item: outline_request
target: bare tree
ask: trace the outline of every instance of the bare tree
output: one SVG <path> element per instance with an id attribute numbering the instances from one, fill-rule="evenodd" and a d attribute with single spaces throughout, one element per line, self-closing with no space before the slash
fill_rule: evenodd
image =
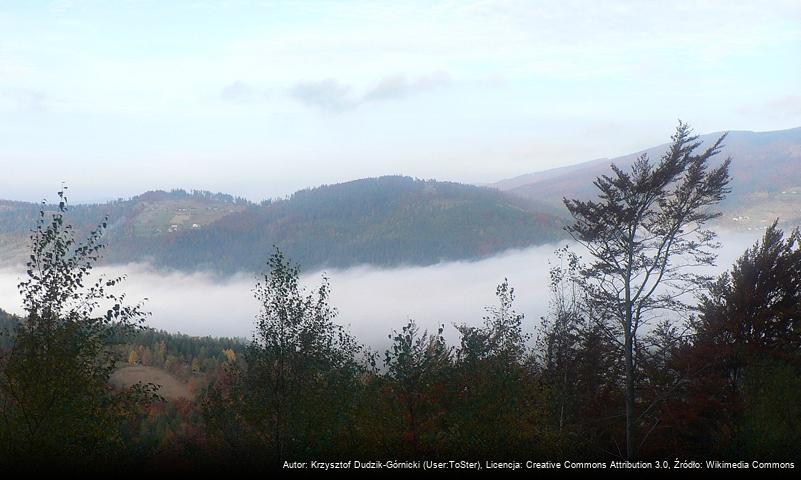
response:
<path id="1" fill-rule="evenodd" d="M 575 223 L 565 228 L 589 253 L 590 259 L 581 269 L 582 284 L 588 299 L 607 333 L 623 351 L 625 377 L 626 454 L 629 459 L 636 457 L 635 350 L 639 329 L 661 312 L 685 310 L 689 308 L 683 301 L 686 295 L 695 291 L 709 279 L 697 273 L 700 266 L 713 265 L 716 257 L 713 251 L 718 247 L 714 232 L 705 228 L 706 224 L 721 214 L 712 210 L 728 193 L 730 158 L 714 169 L 709 167 L 709 160 L 720 152 L 725 134 L 707 148 L 697 153 L 702 143 L 687 124 L 680 122 L 669 147 L 657 164 L 652 163 L 647 154 L 641 155 L 627 172 L 612 164 L 613 174 L 597 177 L 594 183 L 600 193 L 595 201 L 564 199 L 564 203 L 572 215 Z"/>

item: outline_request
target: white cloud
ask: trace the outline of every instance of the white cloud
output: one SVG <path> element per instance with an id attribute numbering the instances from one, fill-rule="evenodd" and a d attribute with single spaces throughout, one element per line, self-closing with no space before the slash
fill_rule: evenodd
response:
<path id="1" fill-rule="evenodd" d="M 357 104 L 351 97 L 351 87 L 332 79 L 327 79 L 322 81 L 310 82 L 300 82 L 290 89 L 290 95 L 305 105 L 329 111 L 338 112 L 351 108 Z"/>
<path id="2" fill-rule="evenodd" d="M 308 106 L 318 108 L 325 111 L 338 112 L 356 108 L 369 103 L 396 100 L 442 88 L 451 85 L 452 81 L 451 76 L 444 72 L 436 72 L 431 74 L 410 78 L 403 74 L 391 75 L 382 78 L 373 86 L 360 95 L 354 93 L 356 89 L 350 85 L 331 79 L 314 82 L 300 82 L 290 89 L 290 95 L 297 100 Z"/>
<path id="3" fill-rule="evenodd" d="M 0 109 L 4 108 L 11 110 L 32 112 L 43 111 L 46 107 L 47 96 L 41 91 L 20 88 L 7 88 L 5 89 L 0 89 Z"/>
<path id="4" fill-rule="evenodd" d="M 235 81 L 224 86 L 220 95 L 224 100 L 236 103 L 248 103 L 261 100 L 267 97 L 267 93 L 243 81 Z"/>
<path id="5" fill-rule="evenodd" d="M 362 267 L 327 272 L 332 288 L 331 304 L 339 310 L 338 322 L 348 326 L 360 341 L 376 347 L 385 345 L 387 336 L 393 329 L 400 329 L 409 317 L 431 332 L 444 323 L 446 337 L 453 343 L 459 338 L 453 324 L 480 324 L 486 306 L 495 305 L 495 287 L 507 277 L 517 296 L 515 309 L 527 315 L 523 327 L 531 334 L 548 308 L 549 261 L 558 245 L 546 245 L 506 253 L 477 262 L 449 262 L 426 267 L 412 267 L 389 269 Z M 160 273 L 145 265 L 127 265 L 113 268 L 99 268 L 98 272 L 110 275 L 127 274 L 128 278 L 121 288 L 132 302 L 147 298 L 146 309 L 154 313 L 147 322 L 151 327 L 197 335 L 234 336 L 250 337 L 259 307 L 251 293 L 256 281 L 255 275 L 241 274 L 221 279 L 208 274 Z M 758 234 L 735 234 L 723 233 L 720 239 L 723 245 L 715 272 L 724 271 L 756 239 Z M 0 308 L 20 313 L 20 301 L 15 289 L 21 271 L 0 270 Z M 320 284 L 321 271 L 303 274 L 302 283 L 311 289 Z"/>
<path id="6" fill-rule="evenodd" d="M 410 80 L 406 75 L 394 75 L 385 77 L 374 87 L 365 94 L 362 99 L 362 103 L 403 98 L 414 94 L 426 92 L 449 86 L 452 82 L 451 76 L 445 72 L 436 72 L 431 74 L 418 77 Z"/>

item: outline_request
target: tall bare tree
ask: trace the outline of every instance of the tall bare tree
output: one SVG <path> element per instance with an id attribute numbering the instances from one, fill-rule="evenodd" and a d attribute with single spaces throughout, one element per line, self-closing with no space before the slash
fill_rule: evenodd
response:
<path id="1" fill-rule="evenodd" d="M 658 162 L 652 163 L 647 154 L 641 155 L 627 172 L 612 164 L 612 175 L 599 176 L 594 183 L 598 190 L 598 199 L 591 201 L 563 199 L 574 220 L 565 230 L 589 252 L 590 260 L 581 267 L 582 283 L 592 307 L 603 323 L 604 329 L 620 348 L 624 358 L 626 430 L 626 454 L 629 459 L 635 458 L 637 422 L 635 382 L 635 352 L 639 329 L 660 313 L 689 309 L 683 300 L 710 279 L 698 273 L 698 267 L 715 264 L 715 233 L 704 226 L 721 214 L 713 209 L 729 192 L 729 157 L 714 169 L 709 166 L 709 160 L 721 151 L 725 134 L 703 151 L 702 143 L 687 124 L 679 122 L 670 146 Z"/>

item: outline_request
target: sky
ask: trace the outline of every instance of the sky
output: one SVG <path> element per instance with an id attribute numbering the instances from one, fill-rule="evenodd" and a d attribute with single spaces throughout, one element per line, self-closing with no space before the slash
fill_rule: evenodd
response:
<path id="1" fill-rule="evenodd" d="M 72 201 L 99 201 L 135 195 L 147 190 L 179 188 L 221 191 L 255 200 L 286 195 L 303 188 L 389 173 L 479 184 L 592 159 L 622 155 L 665 142 L 680 118 L 702 133 L 726 130 L 774 130 L 801 126 L 801 1 L 771 1 L 439 1 L 367 2 L 95 0 L 23 1 L 0 0 L 0 198 L 34 201 L 53 196 L 63 180 L 70 186 Z"/>

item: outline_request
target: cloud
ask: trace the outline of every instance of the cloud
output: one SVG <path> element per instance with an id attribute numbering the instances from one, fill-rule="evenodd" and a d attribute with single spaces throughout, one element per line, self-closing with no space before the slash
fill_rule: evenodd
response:
<path id="1" fill-rule="evenodd" d="M 433 266 L 384 269 L 366 266 L 326 272 L 332 286 L 331 303 L 340 312 L 336 320 L 349 328 L 359 341 L 378 349 L 385 347 L 391 331 L 402 327 L 411 317 L 423 328 L 433 331 L 440 325 L 445 325 L 445 338 L 453 344 L 459 340 L 454 324 L 479 325 L 487 307 L 496 304 L 495 287 L 507 277 L 516 294 L 515 310 L 525 314 L 524 327 L 526 332 L 533 333 L 548 310 L 549 263 L 558 245 L 546 245 L 504 253 L 486 260 L 441 263 Z M 147 297 L 145 308 L 154 314 L 147 321 L 150 327 L 198 335 L 250 337 L 259 307 L 251 293 L 257 278 L 252 274 L 239 274 L 223 279 L 208 274 L 164 273 L 142 264 L 98 268 L 97 272 L 113 276 L 125 273 L 128 277 L 120 288 L 133 303 Z M 758 238 L 758 233 L 721 233 L 718 266 L 709 273 L 718 273 L 728 268 L 739 255 Z M 21 312 L 20 300 L 15 288 L 25 269 L 0 270 L 0 308 L 17 313 Z M 319 285 L 322 272 L 309 272 L 302 275 L 301 283 L 310 289 Z"/>
<path id="2" fill-rule="evenodd" d="M 556 248 L 555 244 L 513 251 L 480 261 L 447 262 L 431 266 L 384 269 L 368 266 L 326 271 L 332 287 L 331 302 L 338 311 L 337 321 L 346 326 L 362 342 L 376 348 L 384 347 L 393 329 L 400 329 L 410 317 L 423 328 L 433 331 L 440 325 L 445 325 L 445 337 L 454 343 L 459 338 L 453 324 L 479 325 L 485 312 L 485 307 L 496 303 L 495 287 L 507 277 L 517 293 L 516 309 L 526 314 L 526 330 L 532 332 L 547 307 L 548 259 Z M 144 308 L 154 314 L 147 320 L 150 327 L 198 335 L 251 337 L 259 307 L 251 292 L 257 280 L 254 274 L 243 273 L 224 278 L 202 273 L 160 272 L 145 264 L 98 267 L 94 272 L 112 276 L 126 274 L 128 279 L 118 288 L 133 302 L 148 298 Z M 0 270 L 0 308 L 21 314 L 20 301 L 15 288 L 25 269 Z M 320 284 L 323 272 L 315 271 L 302 274 L 301 283 L 310 291 Z"/>
<path id="3" fill-rule="evenodd" d="M 235 81 L 225 86 L 222 90 L 220 95 L 223 100 L 236 103 L 246 103 L 265 98 L 267 93 L 247 83 L 240 81 Z"/>
<path id="4" fill-rule="evenodd" d="M 449 86 L 452 82 L 450 75 L 444 72 L 437 72 L 432 74 L 420 77 L 416 79 L 409 79 L 404 75 L 396 75 L 383 78 L 375 87 L 365 94 L 362 100 L 363 103 L 374 101 L 397 99 L 406 97 L 417 93 L 421 93 Z"/>
<path id="5" fill-rule="evenodd" d="M 4 104 L 17 110 L 32 111 L 41 111 L 45 110 L 47 97 L 43 92 L 35 90 L 20 88 L 10 88 L 6 89 L 0 89 L 0 108 Z"/>
<path id="6" fill-rule="evenodd" d="M 415 78 L 410 78 L 405 75 L 400 74 L 383 77 L 371 88 L 361 95 L 352 93 L 356 90 L 353 86 L 331 79 L 327 79 L 322 81 L 298 83 L 290 91 L 291 96 L 305 105 L 332 112 L 340 112 L 358 107 L 369 103 L 392 100 L 396 100 L 446 87 L 452 84 L 452 77 L 447 72 L 436 72 Z"/>
<path id="7" fill-rule="evenodd" d="M 302 82 L 295 85 L 290 91 L 290 95 L 297 100 L 306 105 L 328 111 L 338 112 L 357 106 L 358 102 L 353 100 L 350 95 L 351 87 L 332 79 L 321 80 L 323 81 L 309 82 Z"/>

